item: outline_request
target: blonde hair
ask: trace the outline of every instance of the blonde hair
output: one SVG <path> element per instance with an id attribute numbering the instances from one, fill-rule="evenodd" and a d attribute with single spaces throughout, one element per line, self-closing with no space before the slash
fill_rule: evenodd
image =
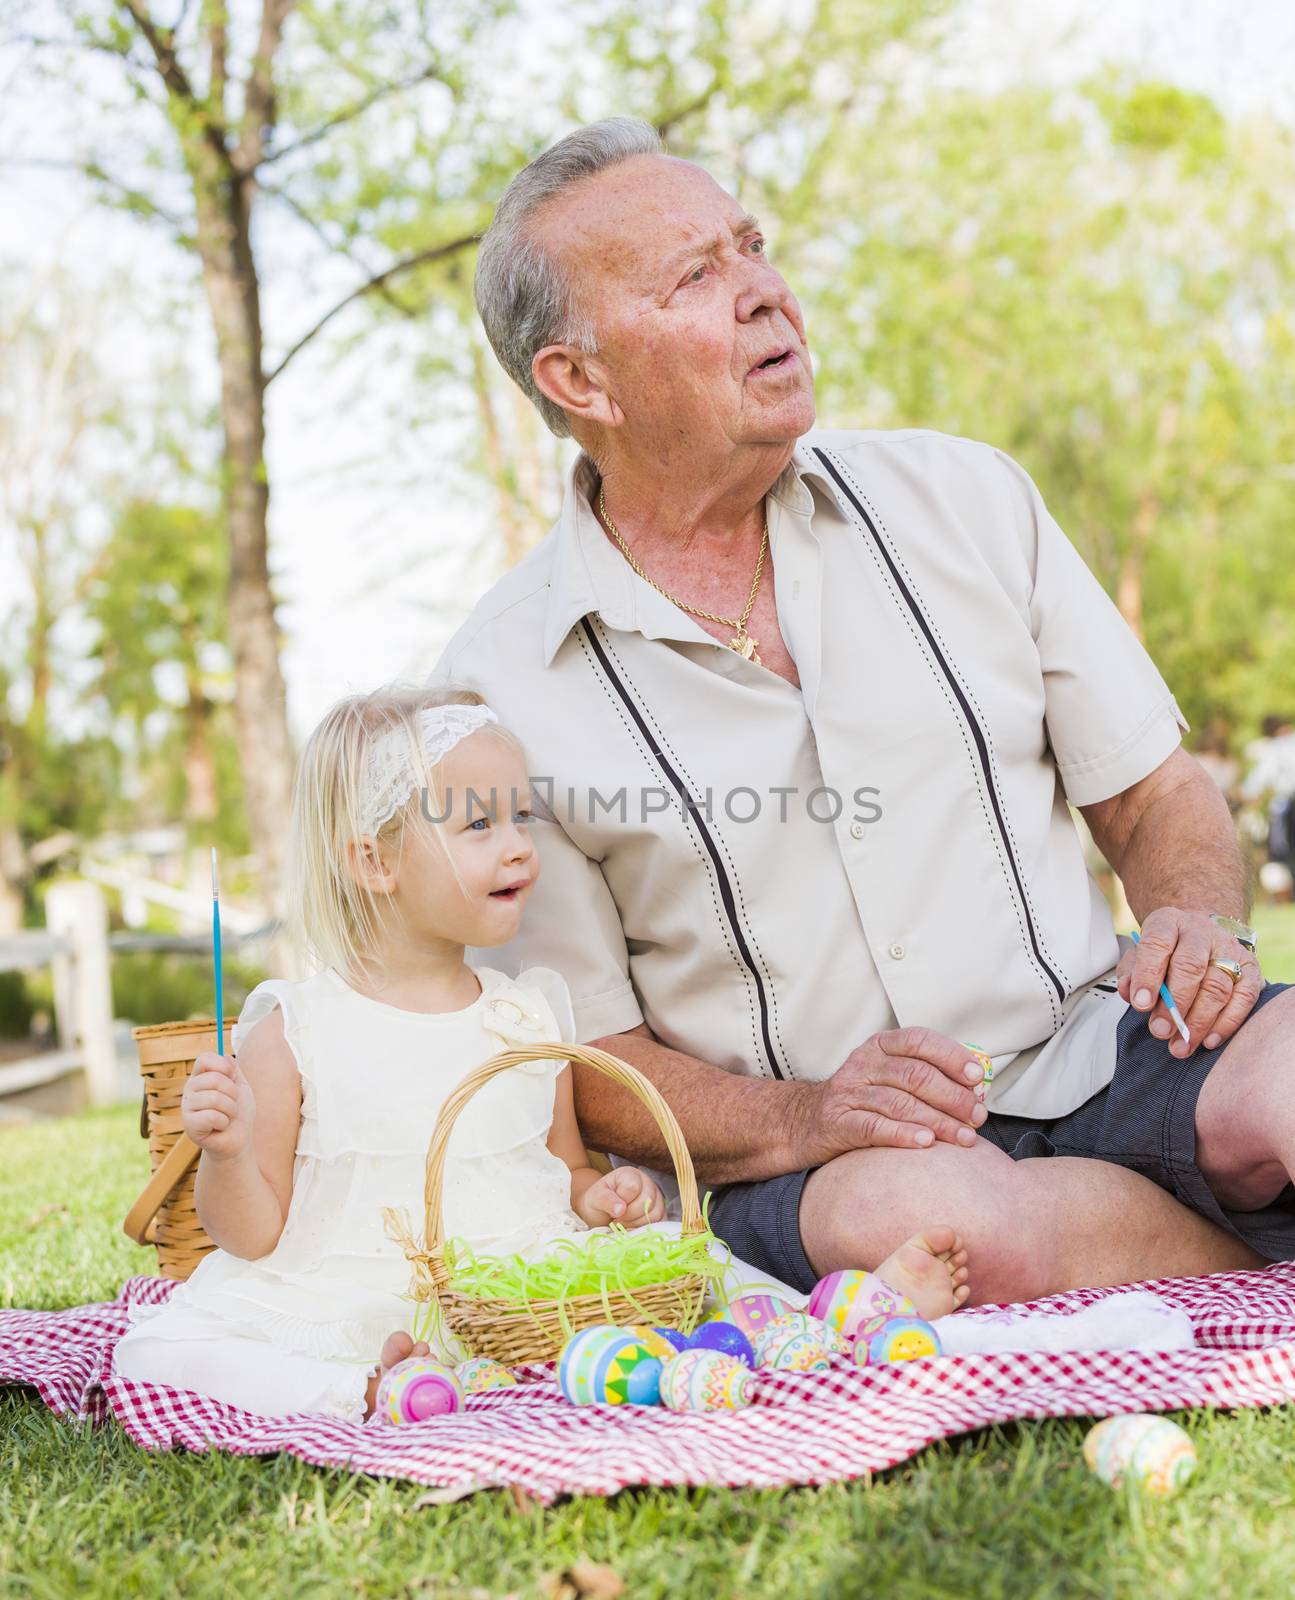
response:
<path id="1" fill-rule="evenodd" d="M 438 820 L 446 815 L 437 765 L 429 765 L 415 718 L 423 710 L 444 705 L 485 705 L 476 691 L 445 683 L 427 686 L 386 685 L 368 694 L 349 696 L 334 704 L 310 736 L 299 761 L 293 793 L 285 892 L 287 922 L 293 937 L 314 965 L 333 968 L 352 980 L 375 947 L 379 932 L 379 899 L 351 872 L 347 854 L 355 841 L 369 836 L 400 851 L 410 828 L 429 829 L 454 869 Z M 375 833 L 365 827 L 362 802 L 365 762 L 376 739 L 394 730 L 408 738 L 416 772 L 423 776 L 423 792 L 416 790 Z M 525 757 L 517 737 L 495 722 L 478 731 L 491 733 Z M 436 812 L 430 816 L 424 804 L 424 793 Z"/>

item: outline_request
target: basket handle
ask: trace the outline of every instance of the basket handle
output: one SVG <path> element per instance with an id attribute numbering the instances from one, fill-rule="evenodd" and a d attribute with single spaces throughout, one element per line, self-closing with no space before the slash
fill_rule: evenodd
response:
<path id="1" fill-rule="evenodd" d="M 123 1232 L 139 1245 L 156 1243 L 155 1217 L 162 1205 L 200 1156 L 200 1148 L 182 1132 L 171 1149 L 160 1163 L 123 1222 Z"/>
<path id="2" fill-rule="evenodd" d="M 591 1067 L 633 1092 L 652 1114 L 665 1140 L 679 1182 L 683 1233 L 694 1234 L 704 1231 L 692 1161 L 676 1118 L 655 1086 L 637 1069 L 614 1055 L 590 1046 L 554 1042 L 511 1048 L 480 1064 L 462 1080 L 443 1103 L 429 1145 L 426 1168 L 425 1197 L 425 1248 L 427 1255 L 439 1257 L 443 1248 L 443 1173 L 448 1145 L 454 1124 L 467 1102 L 490 1080 L 513 1067 L 532 1062 L 551 1060 L 569 1061 Z"/>

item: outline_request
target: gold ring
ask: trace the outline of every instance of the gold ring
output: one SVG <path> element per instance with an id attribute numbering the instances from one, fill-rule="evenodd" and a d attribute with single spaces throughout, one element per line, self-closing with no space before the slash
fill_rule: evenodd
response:
<path id="1" fill-rule="evenodd" d="M 1240 980 L 1242 973 L 1242 967 L 1240 963 L 1230 958 L 1213 958 L 1210 964 L 1226 973 L 1234 985 Z"/>

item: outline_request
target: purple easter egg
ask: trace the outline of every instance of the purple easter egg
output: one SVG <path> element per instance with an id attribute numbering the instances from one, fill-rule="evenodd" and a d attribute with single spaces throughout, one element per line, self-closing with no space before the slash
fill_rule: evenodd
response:
<path id="1" fill-rule="evenodd" d="M 741 1328 L 730 1322 L 720 1320 L 705 1322 L 698 1327 L 691 1337 L 690 1348 L 717 1350 L 739 1361 L 748 1367 L 754 1367 L 754 1357 L 751 1341 Z"/>
<path id="2" fill-rule="evenodd" d="M 654 1331 L 669 1342 L 674 1348 L 676 1352 L 680 1352 L 690 1347 L 689 1337 L 676 1329 L 668 1327 L 655 1327 Z"/>

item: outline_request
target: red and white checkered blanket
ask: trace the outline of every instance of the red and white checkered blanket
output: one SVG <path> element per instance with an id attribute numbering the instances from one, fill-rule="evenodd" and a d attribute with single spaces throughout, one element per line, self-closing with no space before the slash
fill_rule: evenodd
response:
<path id="1" fill-rule="evenodd" d="M 0 1382 L 32 1385 L 52 1411 L 102 1421 L 110 1411 L 137 1443 L 147 1448 L 221 1449 L 240 1456 L 288 1452 L 308 1462 L 413 1480 L 452 1500 L 480 1489 L 514 1484 L 544 1502 L 566 1493 L 609 1494 L 632 1485 L 782 1486 L 847 1479 L 894 1465 L 939 1438 L 1022 1418 L 1269 1405 L 1295 1400 L 1295 1263 L 1261 1271 L 1145 1284 L 1192 1318 L 1198 1348 L 1168 1353 L 1003 1354 L 952 1357 L 863 1370 L 842 1361 L 827 1375 L 760 1374 L 755 1404 L 738 1413 L 676 1415 L 662 1408 L 572 1406 L 561 1398 L 550 1367 L 526 1368 L 520 1388 L 470 1397 L 465 1412 L 407 1427 L 351 1424 L 313 1415 L 266 1419 L 195 1395 L 111 1376 L 111 1350 L 127 1326 L 130 1301 L 162 1302 L 174 1287 L 168 1280 L 140 1277 L 127 1281 L 117 1302 L 53 1312 L 0 1312 Z M 1085 1290 L 1037 1303 L 1033 1309 L 1065 1312 L 1091 1304 L 1109 1291 Z"/>

